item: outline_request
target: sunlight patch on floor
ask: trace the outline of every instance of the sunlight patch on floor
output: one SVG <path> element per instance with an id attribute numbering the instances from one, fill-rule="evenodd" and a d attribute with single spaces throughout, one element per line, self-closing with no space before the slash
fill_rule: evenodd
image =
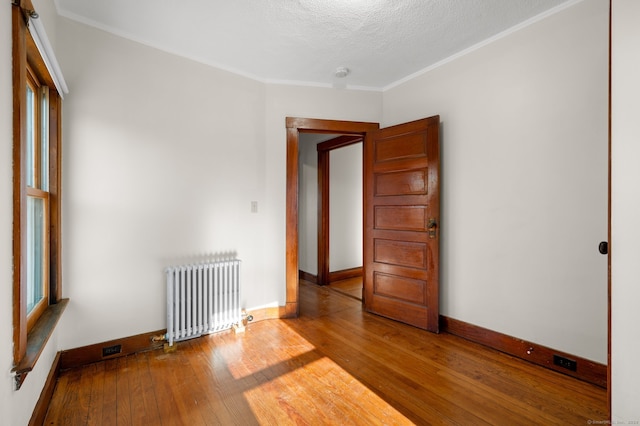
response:
<path id="1" fill-rule="evenodd" d="M 243 398 L 260 424 L 269 425 L 307 424 L 372 425 L 406 425 L 413 424 L 392 406 L 335 362 L 298 333 L 292 330 L 285 320 L 268 324 L 274 329 L 260 328 L 248 329 L 246 336 L 229 340 L 235 343 L 231 345 L 218 345 L 218 353 L 224 360 L 224 367 L 240 385 Z M 244 339 L 261 341 L 259 345 L 243 345 Z"/>
<path id="2" fill-rule="evenodd" d="M 299 367 L 311 361 L 316 360 L 319 356 L 315 351 L 315 347 L 300 336 L 296 336 L 295 341 L 292 342 L 290 337 L 285 343 L 274 334 L 273 338 L 265 338 L 266 342 L 261 346 L 259 351 L 245 349 L 240 347 L 223 355 L 225 359 L 227 367 L 229 371 L 235 379 L 239 380 L 255 374 L 264 374 L 268 370 L 284 370 L 288 371 Z M 248 329 L 247 333 L 253 332 Z"/>
<path id="3" fill-rule="evenodd" d="M 244 396 L 259 423 L 266 425 L 304 424 L 377 425 L 408 425 L 413 424 L 400 413 L 335 363 L 327 358 L 320 358 L 274 378 L 267 383 L 244 392 Z M 272 407 L 279 407 L 275 411 Z"/>

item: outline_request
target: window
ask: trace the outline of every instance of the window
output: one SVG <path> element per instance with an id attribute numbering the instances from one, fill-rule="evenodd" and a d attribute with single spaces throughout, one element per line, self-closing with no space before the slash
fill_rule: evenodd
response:
<path id="1" fill-rule="evenodd" d="M 61 299 L 60 219 L 61 107 L 61 96 L 38 48 L 42 41 L 37 34 L 31 35 L 33 20 L 28 24 L 29 18 L 35 16 L 30 0 L 14 1 L 12 10 L 13 40 L 13 119 L 14 137 L 13 156 L 14 226 L 13 245 L 14 281 L 13 285 L 14 357 L 14 371 L 16 379 L 16 389 L 20 387 L 27 374 L 34 366 L 67 301 Z"/>
<path id="2" fill-rule="evenodd" d="M 49 130 L 48 115 L 49 103 L 48 98 L 49 88 L 40 84 L 29 65 L 27 71 L 26 98 L 26 193 L 27 197 L 26 244 L 26 269 L 27 295 L 26 299 L 27 331 L 31 330 L 36 321 L 48 305 L 49 287 L 49 251 L 48 247 L 49 239 L 48 227 L 49 207 L 48 177 L 49 173 L 49 155 L 48 136 Z"/>

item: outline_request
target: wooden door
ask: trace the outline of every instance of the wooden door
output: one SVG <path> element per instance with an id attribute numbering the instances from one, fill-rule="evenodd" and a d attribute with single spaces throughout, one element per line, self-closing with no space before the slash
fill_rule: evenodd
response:
<path id="1" fill-rule="evenodd" d="M 367 133 L 365 140 L 364 155 L 364 306 L 367 311 L 435 332 L 439 331 L 439 168 L 439 115 Z"/>

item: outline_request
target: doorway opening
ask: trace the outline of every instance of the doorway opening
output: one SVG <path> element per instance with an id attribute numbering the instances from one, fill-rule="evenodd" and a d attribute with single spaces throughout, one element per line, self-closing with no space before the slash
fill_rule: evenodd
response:
<path id="1" fill-rule="evenodd" d="M 358 135 L 319 134 L 300 132 L 300 142 L 299 245 L 300 279 L 323 286 L 362 301 L 363 287 L 363 137 Z"/>
<path id="2" fill-rule="evenodd" d="M 295 316 L 299 314 L 298 290 L 299 282 L 299 222 L 299 193 L 300 187 L 299 176 L 300 164 L 299 160 L 300 146 L 300 133 L 335 134 L 360 137 L 364 140 L 366 133 L 379 129 L 379 123 L 358 122 L 300 118 L 288 118 L 286 119 L 287 137 L 287 168 L 286 177 L 287 183 L 286 196 L 287 200 L 286 217 L 286 293 L 285 316 Z"/>

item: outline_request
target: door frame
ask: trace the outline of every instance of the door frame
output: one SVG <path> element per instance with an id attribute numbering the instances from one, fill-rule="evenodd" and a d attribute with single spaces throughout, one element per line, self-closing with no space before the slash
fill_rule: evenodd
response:
<path id="1" fill-rule="evenodd" d="M 345 135 L 359 135 L 363 137 L 363 144 L 367 142 L 366 133 L 380 129 L 379 123 L 304 118 L 292 117 L 286 117 L 287 156 L 286 165 L 286 286 L 285 317 L 298 317 L 299 311 L 299 220 L 299 133 L 337 133 Z"/>

